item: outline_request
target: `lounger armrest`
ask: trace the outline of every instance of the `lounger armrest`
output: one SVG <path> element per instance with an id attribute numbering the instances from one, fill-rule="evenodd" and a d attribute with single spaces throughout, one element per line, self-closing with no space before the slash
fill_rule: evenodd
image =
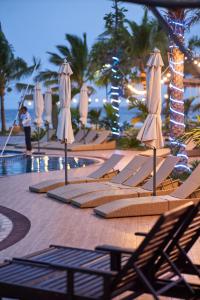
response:
<path id="1" fill-rule="evenodd" d="M 109 245 L 102 245 L 98 246 L 94 249 L 97 250 L 105 251 L 115 254 L 113 253 L 120 254 L 132 254 L 136 251 L 133 249 L 129 248 L 125 248 Z"/>
<path id="2" fill-rule="evenodd" d="M 146 237 L 147 235 L 147 233 L 143 232 L 135 232 L 134 234 L 137 236 L 142 236 Z"/>

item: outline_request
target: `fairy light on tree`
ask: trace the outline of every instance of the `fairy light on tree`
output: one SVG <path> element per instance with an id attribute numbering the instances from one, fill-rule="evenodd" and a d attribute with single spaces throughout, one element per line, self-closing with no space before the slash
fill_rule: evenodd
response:
<path id="1" fill-rule="evenodd" d="M 114 125 L 112 128 L 112 134 L 115 136 L 119 136 L 120 132 L 119 121 L 119 113 L 120 95 L 120 89 L 119 85 L 121 77 L 119 69 L 119 58 L 115 56 L 113 56 L 112 59 L 112 76 L 111 83 L 112 81 L 110 96 L 111 94 L 111 102 L 113 109 L 113 110 L 115 113 L 116 118 L 113 125 Z"/>
<path id="2" fill-rule="evenodd" d="M 177 46 L 172 39 L 170 39 L 169 54 L 169 65 L 171 73 L 169 89 L 169 97 L 170 103 L 169 107 L 170 111 L 170 141 L 171 145 L 172 153 L 178 152 L 177 156 L 179 156 L 180 160 L 175 169 L 179 172 L 190 171 L 189 167 L 187 166 L 188 158 L 186 153 L 185 144 L 178 141 L 178 138 L 184 134 L 185 130 L 184 102 L 183 100 L 184 90 L 183 82 L 184 72 L 184 55 Z M 171 11 L 168 15 L 168 22 L 172 29 L 174 33 L 183 44 L 184 42 L 184 34 L 185 30 L 184 17 L 182 10 Z"/>

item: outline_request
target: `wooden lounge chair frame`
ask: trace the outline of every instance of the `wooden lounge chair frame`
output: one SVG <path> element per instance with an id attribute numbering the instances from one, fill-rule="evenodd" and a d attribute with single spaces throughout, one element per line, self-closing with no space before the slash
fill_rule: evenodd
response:
<path id="1" fill-rule="evenodd" d="M 84 144 L 73 144 L 69 146 L 69 151 L 81 151 L 100 150 L 106 150 L 115 149 L 116 147 L 116 142 L 115 140 L 109 141 L 107 141 L 108 135 L 109 137 L 110 133 L 109 131 L 100 131 L 96 133 L 96 138 L 91 141 Z"/>
<path id="2" fill-rule="evenodd" d="M 112 154 L 110 158 L 103 163 L 97 170 L 91 173 L 88 177 L 80 179 L 75 179 L 71 181 L 67 182 L 71 184 L 78 183 L 92 181 L 96 181 L 107 180 L 111 178 L 115 175 L 118 174 L 118 170 L 113 169 L 117 164 L 123 157 L 123 155 L 116 154 Z M 51 190 L 65 185 L 65 182 L 60 180 L 45 180 L 47 181 L 43 181 L 40 183 L 29 186 L 29 191 L 32 192 L 41 193 L 45 193 Z"/>
<path id="3" fill-rule="evenodd" d="M 190 203 L 180 208 L 176 209 L 161 216 L 136 250 L 127 249 L 110 246 L 99 246 L 94 253 L 106 256 L 109 269 L 105 268 L 105 264 L 99 268 L 96 259 L 93 265 L 90 257 L 88 262 L 82 265 L 70 264 L 70 260 L 66 262 L 55 263 L 34 259 L 33 255 L 27 259 L 24 258 L 20 259 L 16 258 L 9 262 L 4 263 L 0 268 L 0 297 L 28 298 L 30 300 L 51 300 L 55 299 L 62 300 L 67 299 L 72 300 L 85 299 L 97 299 L 108 300 L 120 295 L 122 299 L 133 299 L 139 295 L 146 293 L 153 295 L 154 299 L 158 300 L 160 295 L 164 295 L 178 285 L 182 285 L 183 296 L 200 294 L 200 286 L 197 284 L 197 291 L 187 283 L 175 266 L 175 265 L 166 259 L 171 268 L 171 270 L 178 279 L 172 281 L 168 281 L 161 279 L 155 277 L 158 267 L 157 260 L 164 254 L 164 250 L 183 222 L 185 217 L 194 206 Z M 163 285 L 161 289 L 157 289 L 159 280 Z M 121 261 L 125 254 L 127 256 L 125 264 Z M 123 294 L 129 291 L 129 297 Z M 85 250 L 81 250 L 83 255 Z M 159 265 L 159 269 L 163 267 Z"/>
<path id="4" fill-rule="evenodd" d="M 74 199 L 71 199 L 71 203 L 76 206 L 82 208 L 89 208 L 98 206 L 110 202 L 117 200 L 126 198 L 143 197 L 147 196 L 152 195 L 153 191 L 153 177 L 146 181 L 144 185 L 138 188 L 136 187 L 132 187 L 134 177 L 133 175 L 130 179 L 126 180 L 123 184 L 124 185 L 130 186 L 130 189 L 124 188 L 126 189 L 120 188 L 120 191 L 117 191 L 110 186 L 107 190 L 94 192 L 89 194 L 84 194 L 79 197 L 75 197 Z M 178 162 L 179 158 L 171 156 L 168 156 L 164 161 L 157 171 L 156 189 L 159 194 L 163 193 L 163 194 L 171 192 L 176 189 L 179 184 L 179 180 L 173 180 L 170 178 L 168 178 L 177 162 Z"/>
<path id="5" fill-rule="evenodd" d="M 88 129 L 79 129 L 74 138 L 75 138 L 75 142 L 78 143 L 79 143 L 84 140 L 84 138 L 87 134 L 88 133 Z"/>
<path id="6" fill-rule="evenodd" d="M 130 165 L 132 165 L 132 170 L 129 169 L 127 173 L 126 167 L 115 177 L 114 177 L 107 183 L 102 182 L 85 184 L 68 185 L 48 192 L 47 196 L 54 199 L 59 200 L 66 203 L 70 203 L 72 198 L 73 199 L 81 195 L 86 195 L 92 192 L 98 191 L 102 191 L 116 188 L 116 189 L 123 188 L 123 189 L 127 187 L 123 184 L 127 179 L 130 179 L 132 174 L 133 179 L 132 180 L 132 186 L 136 186 L 143 183 L 146 178 L 149 177 L 153 169 L 153 158 L 151 157 L 146 160 L 143 156 L 142 163 L 138 163 L 132 164 L 137 158 L 130 162 Z M 157 166 L 162 160 L 162 158 L 157 158 L 156 162 Z M 127 189 L 131 187 L 128 185 Z"/>
<path id="7" fill-rule="evenodd" d="M 154 196 L 135 198 L 131 198 L 120 200 L 115 201 L 99 206 L 94 209 L 95 213 L 105 218 L 128 217 L 134 216 L 157 215 L 161 214 L 174 208 L 182 205 L 190 201 L 197 203 L 200 198 L 200 189 L 199 191 L 200 183 L 199 173 L 200 171 L 200 164 L 196 168 L 183 184 L 178 187 L 175 191 L 168 195 L 164 195 Z"/>

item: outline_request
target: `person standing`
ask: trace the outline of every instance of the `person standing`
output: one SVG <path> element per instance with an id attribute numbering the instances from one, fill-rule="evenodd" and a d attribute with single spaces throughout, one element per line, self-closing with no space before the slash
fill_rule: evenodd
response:
<path id="1" fill-rule="evenodd" d="M 23 106 L 21 109 L 20 118 L 24 131 L 25 135 L 26 153 L 27 155 L 31 155 L 32 151 L 31 138 L 31 117 L 26 106 Z"/>

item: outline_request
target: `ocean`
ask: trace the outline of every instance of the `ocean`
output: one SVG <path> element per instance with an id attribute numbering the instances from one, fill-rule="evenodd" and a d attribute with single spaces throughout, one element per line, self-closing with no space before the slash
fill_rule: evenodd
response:
<path id="1" fill-rule="evenodd" d="M 127 107 L 120 107 L 120 122 L 122 125 L 124 121 L 129 122 L 131 121 L 131 119 L 134 115 L 133 111 L 129 111 Z M 7 109 L 5 110 L 6 118 L 6 125 L 7 129 L 12 126 L 13 122 L 16 117 L 17 113 L 17 109 Z M 34 111 L 33 109 L 29 109 L 29 112 L 31 115 L 33 121 L 35 117 L 34 113 Z M 102 110 L 101 118 L 102 117 L 105 115 L 105 112 Z M 91 107 L 91 109 L 95 109 L 97 107 Z M 0 120 L 1 122 L 1 117 Z M 97 108 L 98 110 L 98 107 Z"/>

